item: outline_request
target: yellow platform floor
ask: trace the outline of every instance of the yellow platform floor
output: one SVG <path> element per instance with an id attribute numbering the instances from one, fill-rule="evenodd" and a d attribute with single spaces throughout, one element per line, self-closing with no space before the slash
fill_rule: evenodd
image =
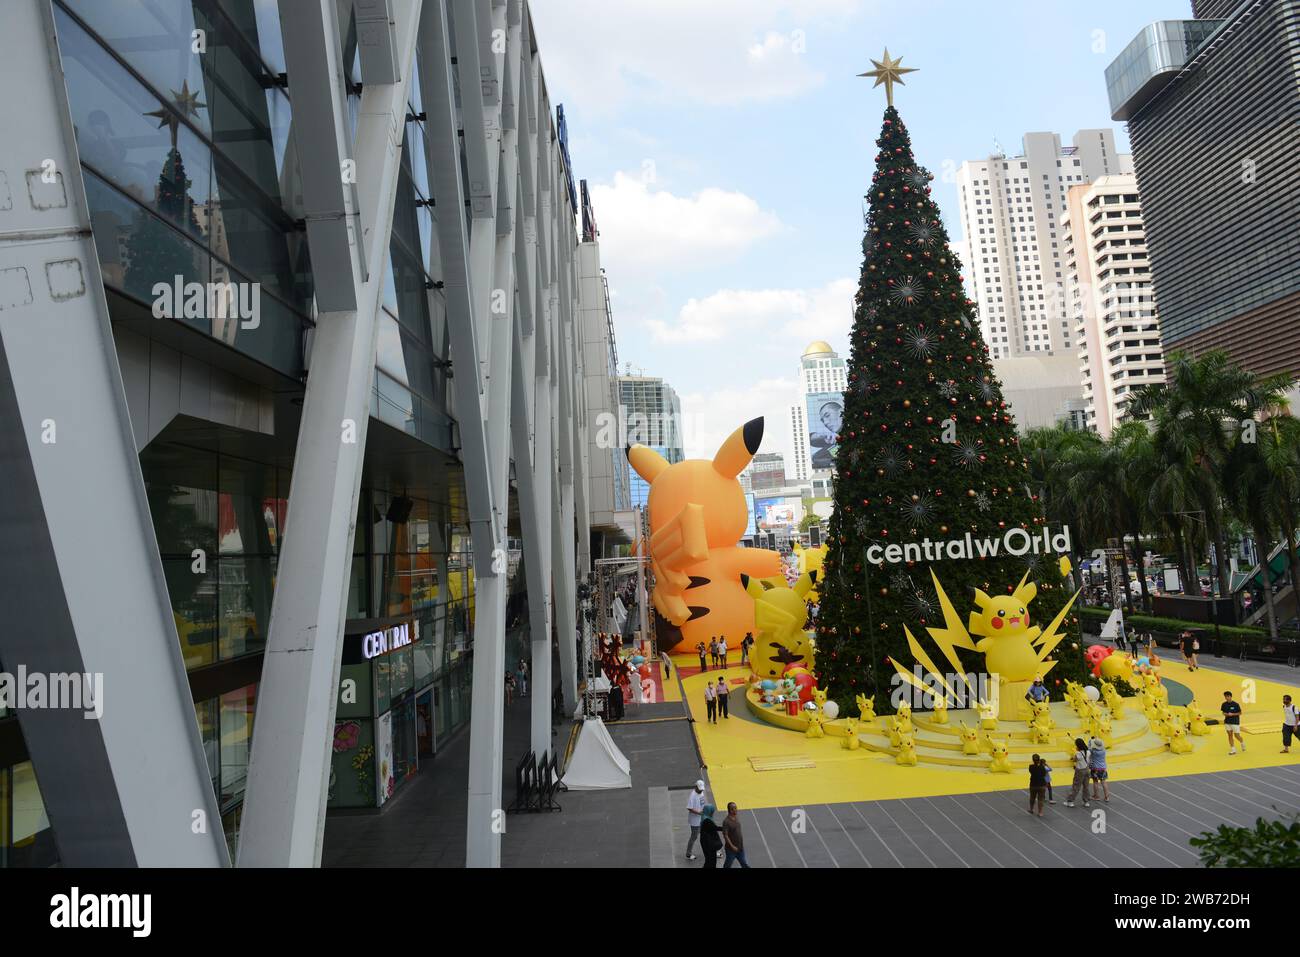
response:
<path id="1" fill-rule="evenodd" d="M 1027 773 L 995 774 L 962 768 L 933 766 L 900 767 L 889 754 L 844 750 L 841 736 L 809 739 L 798 733 L 769 725 L 748 713 L 745 697 L 749 669 L 737 665 L 723 672 L 691 673 L 699 667 L 696 656 L 673 656 L 684 665 L 682 684 L 714 793 L 720 801 L 737 801 L 742 807 L 759 808 L 1001 791 L 1027 788 Z M 1221 726 L 1212 726 L 1210 735 L 1191 739 L 1195 751 L 1185 755 L 1166 754 L 1112 765 L 1109 779 L 1121 786 L 1124 780 L 1274 766 L 1300 761 L 1300 744 L 1289 754 L 1280 754 L 1281 696 L 1288 693 L 1300 701 L 1300 685 L 1287 686 L 1261 679 L 1245 678 L 1204 667 L 1193 673 L 1168 662 L 1161 671 L 1167 678 L 1190 687 L 1207 718 L 1217 718 L 1223 691 L 1231 691 L 1243 707 L 1243 725 L 1273 728 L 1268 733 L 1246 734 L 1247 752 L 1227 755 L 1226 736 Z M 730 719 L 708 724 L 702 689 L 706 681 L 715 682 L 722 673 L 732 689 Z M 1069 787 L 1071 773 L 1055 747 L 1046 752 L 1054 762 L 1053 785 Z M 798 767 L 811 759 L 815 767 Z"/>

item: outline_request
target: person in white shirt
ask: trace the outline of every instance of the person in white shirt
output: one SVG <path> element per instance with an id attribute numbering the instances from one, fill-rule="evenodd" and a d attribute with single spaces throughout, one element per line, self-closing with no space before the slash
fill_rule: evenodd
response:
<path id="1" fill-rule="evenodd" d="M 728 645 L 725 636 L 724 636 L 719 639 L 719 655 L 721 667 L 725 669 L 727 666 Z"/>
<path id="2" fill-rule="evenodd" d="M 703 780 L 697 780 L 695 787 L 688 797 L 687 805 L 690 834 L 686 851 L 686 859 L 691 862 L 697 859 L 692 850 L 699 836 L 704 806 L 704 792 L 705 784 Z"/>
<path id="3" fill-rule="evenodd" d="M 705 684 L 704 694 L 707 712 L 707 720 L 711 723 L 716 723 L 717 707 L 715 688 L 711 681 Z"/>
<path id="4" fill-rule="evenodd" d="M 1300 710 L 1293 704 L 1291 695 L 1283 695 L 1283 726 L 1282 730 L 1283 746 L 1280 753 L 1289 753 L 1291 742 L 1294 735 L 1300 734 Z"/>

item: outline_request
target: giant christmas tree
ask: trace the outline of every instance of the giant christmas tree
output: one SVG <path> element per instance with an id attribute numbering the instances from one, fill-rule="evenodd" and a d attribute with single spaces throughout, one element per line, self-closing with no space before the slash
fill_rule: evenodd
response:
<path id="1" fill-rule="evenodd" d="M 1044 550 L 1008 555 L 1003 539 L 1012 527 L 1015 551 L 1031 536 L 1041 540 L 1047 523 L 1030 487 L 1013 420 L 993 371 L 977 318 L 930 190 L 931 175 L 916 163 L 907 131 L 892 103 L 892 86 L 902 71 L 887 55 L 873 75 L 891 93 L 875 157 L 860 283 L 856 298 L 844 416 L 836 454 L 835 510 L 830 522 L 817 639 L 818 681 L 845 710 L 858 694 L 876 695 L 875 708 L 886 711 L 896 679 L 891 657 L 910 668 L 914 659 L 904 635 L 905 624 L 933 654 L 925 629 L 943 624 L 931 576 L 932 569 L 963 619 L 975 606 L 976 588 L 993 595 L 1010 593 L 1027 572 L 1039 591 L 1029 610 L 1035 623 L 1046 626 L 1069 598 L 1057 556 Z M 1072 619 L 1066 637 L 1052 655 L 1059 662 L 1046 680 L 1056 698 L 1066 679 L 1082 680 L 1086 669 Z M 998 554 L 979 556 L 976 541 L 998 540 Z M 982 655 L 962 653 L 968 671 L 982 671 Z"/>

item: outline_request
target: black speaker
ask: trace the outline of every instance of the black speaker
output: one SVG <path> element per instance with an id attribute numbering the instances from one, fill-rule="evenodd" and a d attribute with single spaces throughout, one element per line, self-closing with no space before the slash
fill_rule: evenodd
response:
<path id="1" fill-rule="evenodd" d="M 391 501 L 386 516 L 387 521 L 394 524 L 406 524 L 414 505 L 413 499 L 403 496 L 396 496 Z"/>

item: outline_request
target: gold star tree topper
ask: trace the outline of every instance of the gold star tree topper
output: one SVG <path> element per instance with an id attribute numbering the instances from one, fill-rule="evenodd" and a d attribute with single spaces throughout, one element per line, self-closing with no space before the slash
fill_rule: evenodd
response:
<path id="1" fill-rule="evenodd" d="M 872 89 L 883 84 L 886 89 L 888 107 L 893 108 L 893 85 L 896 81 L 901 85 L 905 85 L 901 75 L 912 72 L 916 72 L 919 68 L 901 68 L 901 58 L 891 59 L 886 47 L 883 56 L 883 60 L 871 60 L 876 69 L 858 75 L 862 77 L 871 77 L 876 79 Z"/>
<path id="2" fill-rule="evenodd" d="M 188 87 L 188 81 L 186 78 L 180 91 L 171 90 L 173 108 L 186 118 L 193 116 L 197 117 L 199 109 L 206 108 L 206 104 L 200 101 L 198 92 L 191 92 Z M 165 126 L 170 128 L 173 147 L 176 143 L 179 121 L 172 112 L 164 108 L 155 111 L 145 112 L 145 116 L 157 118 L 159 129 Z"/>

